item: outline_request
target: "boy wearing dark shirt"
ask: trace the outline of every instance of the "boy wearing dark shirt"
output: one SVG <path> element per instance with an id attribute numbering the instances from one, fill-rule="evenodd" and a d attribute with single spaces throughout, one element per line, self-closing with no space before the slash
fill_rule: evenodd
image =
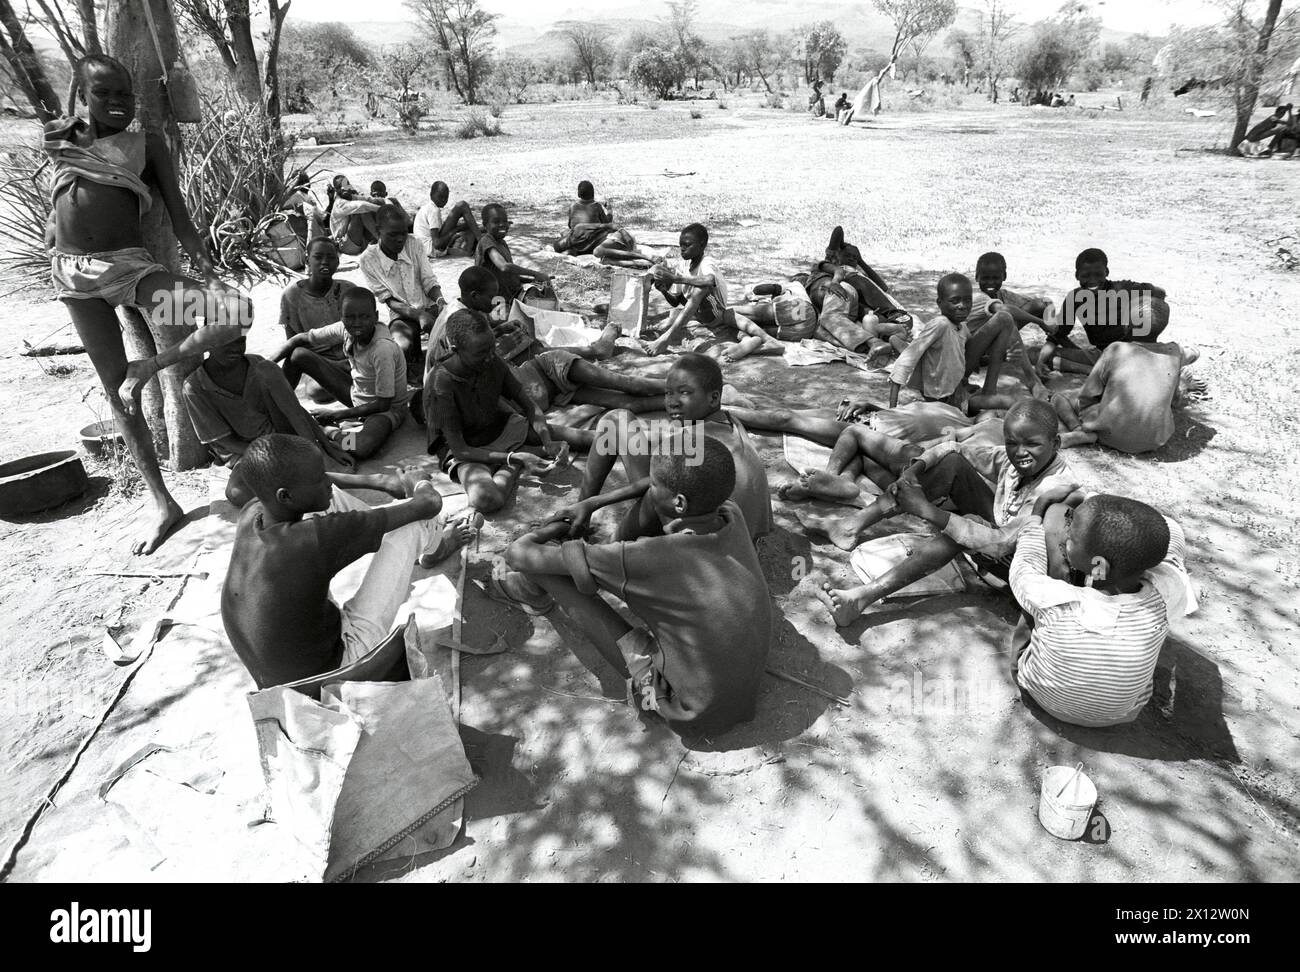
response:
<path id="1" fill-rule="evenodd" d="M 221 603 L 224 627 L 238 656 L 261 688 L 307 678 L 356 661 L 387 638 L 397 611 L 406 598 L 411 572 L 418 559 L 429 565 L 464 542 L 463 527 L 444 532 L 441 497 L 429 482 L 408 477 L 346 476 L 326 473 L 320 451 L 297 436 L 271 434 L 252 442 L 241 463 L 241 472 L 255 496 L 240 516 Z M 376 554 L 356 592 L 340 609 L 329 596 L 330 581 L 338 571 L 370 552 Z M 373 509 L 334 486 L 383 489 L 406 500 Z M 441 538 L 437 551 L 425 554 Z"/>
<path id="2" fill-rule="evenodd" d="M 1108 345 L 1119 342 L 1157 343 L 1169 320 L 1169 307 L 1165 300 L 1166 291 L 1150 283 L 1109 279 L 1108 256 L 1101 249 L 1091 248 L 1083 251 L 1076 257 L 1076 276 L 1079 286 L 1066 294 L 1061 306 L 1060 339 L 1051 334 L 1038 353 L 1036 365 L 1041 377 L 1054 368 L 1063 372 L 1088 374 Z M 1092 347 L 1080 348 L 1072 345 L 1067 336 L 1076 323 L 1082 326 Z"/>
<path id="3" fill-rule="evenodd" d="M 514 300 L 518 299 L 526 303 L 531 299 L 556 299 L 550 276 L 542 271 L 529 269 L 515 264 L 506 238 L 511 224 L 505 207 L 494 203 L 483 207 L 482 214 L 483 231 L 474 254 L 474 265 L 488 269 L 496 277 L 506 314 Z"/>
<path id="4" fill-rule="evenodd" d="M 656 516 L 656 534 L 598 546 L 574 539 L 555 545 L 570 533 L 571 522 L 555 520 L 513 542 L 504 557 L 511 570 L 493 578 L 496 593 L 526 602 L 543 592 L 559 604 L 625 681 L 630 703 L 644 711 L 657 711 L 675 732 L 685 737 L 714 736 L 754 717 L 758 691 L 770 645 L 772 627 L 770 595 L 741 513 L 727 498 L 735 488 L 735 466 L 727 446 L 707 435 L 694 462 L 680 450 L 665 449 L 652 460 L 647 498 Z M 597 593 L 601 588 L 622 599 L 644 627 L 632 627 Z M 601 500 L 617 501 L 613 492 Z"/>
<path id="5" fill-rule="evenodd" d="M 505 505 L 522 471 L 549 472 L 554 467 L 549 458 L 567 461 L 567 448 L 552 440 L 553 431 L 508 365 L 496 355 L 491 327 L 482 315 L 467 309 L 455 312 L 447 321 L 446 340 L 451 351 L 434 374 L 433 385 L 435 425 L 441 437 L 434 449 L 443 471 L 464 486 L 472 508 L 484 513 L 495 512 Z M 498 403 L 503 399 L 519 411 L 503 410 Z"/>

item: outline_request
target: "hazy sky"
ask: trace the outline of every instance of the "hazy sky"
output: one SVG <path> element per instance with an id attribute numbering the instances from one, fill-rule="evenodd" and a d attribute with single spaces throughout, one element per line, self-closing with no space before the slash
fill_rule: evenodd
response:
<path id="1" fill-rule="evenodd" d="M 1115 29 L 1164 33 L 1172 23 L 1190 24 L 1206 22 L 1215 19 L 1213 0 L 1092 0 L 1091 5 L 1107 26 Z M 661 0 L 645 0 L 636 4 L 629 0 L 484 0 L 484 8 L 530 25 L 545 24 L 571 9 L 595 10 L 605 5 L 619 11 L 635 6 L 645 11 L 644 16 L 656 16 L 667 7 Z M 409 19 L 402 0 L 366 0 L 361 5 L 354 0 L 295 0 L 292 9 L 293 18 L 326 21 L 337 20 L 402 21 Z M 1020 18 L 1032 21 L 1051 15 L 1061 6 L 1063 0 L 1010 0 L 1009 5 Z M 979 0 L 959 0 L 960 5 L 979 9 Z M 709 0 L 701 0 L 702 16 L 708 18 Z"/>

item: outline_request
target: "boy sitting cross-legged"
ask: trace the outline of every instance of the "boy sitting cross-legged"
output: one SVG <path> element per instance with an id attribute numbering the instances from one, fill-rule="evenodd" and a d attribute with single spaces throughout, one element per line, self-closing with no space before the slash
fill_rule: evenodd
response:
<path id="1" fill-rule="evenodd" d="M 697 428 L 722 442 L 731 452 L 736 469 L 733 499 L 743 514 L 751 536 L 756 539 L 772 531 L 771 500 L 765 470 L 743 424 L 721 405 L 723 377 L 719 363 L 703 355 L 688 352 L 676 358 L 665 379 L 667 390 L 663 400 L 669 427 Z M 615 463 L 621 459 L 630 486 L 613 492 L 622 499 L 640 499 L 633 512 L 640 511 L 638 535 L 654 532 L 657 528 L 644 498 L 648 487 L 650 447 L 656 431 L 664 428 L 663 420 L 637 415 L 623 408 L 608 412 L 597 425 L 580 492 L 579 506 L 587 505 L 589 517 L 592 500 L 600 494 Z"/>
<path id="2" fill-rule="evenodd" d="M 758 690 L 770 645 L 772 625 L 769 592 L 741 512 L 728 498 L 735 488 L 735 466 L 727 447 L 713 438 L 686 430 L 675 438 L 694 438 L 695 462 L 671 435 L 651 462 L 645 502 L 654 515 L 654 531 L 640 532 L 635 510 L 628 515 L 623 541 L 597 545 L 565 539 L 573 524 L 556 519 L 517 540 L 506 550 L 505 562 L 512 570 L 493 575 L 495 593 L 544 611 L 556 602 L 626 682 L 629 702 L 641 710 L 658 712 L 675 732 L 686 737 L 713 736 L 754 717 Z M 597 593 L 602 588 L 622 599 L 644 627 L 632 627 Z"/>
<path id="3" fill-rule="evenodd" d="M 485 316 L 467 309 L 455 312 L 447 322 L 446 337 L 450 352 L 433 375 L 434 425 L 440 437 L 431 450 L 439 456 L 442 471 L 465 487 L 471 507 L 486 514 L 501 510 L 513 492 L 519 475 L 528 469 L 540 475 L 568 461 L 568 445 L 589 446 L 593 433 L 550 426 L 509 366 L 496 355 L 492 330 Z M 502 401 L 514 409 L 503 408 Z"/>
<path id="4" fill-rule="evenodd" d="M 277 350 L 274 361 L 290 356 L 302 371 L 321 380 L 328 380 L 330 366 L 319 354 L 294 353 L 299 350 L 317 352 L 341 345 L 350 366 L 352 384 L 347 407 L 317 410 L 314 415 L 322 425 L 334 427 L 344 422 L 360 423 L 360 429 L 340 434 L 339 440 L 345 450 L 362 459 L 372 457 L 405 421 L 410 395 L 407 383 L 407 361 L 405 353 L 379 321 L 374 293 L 357 286 L 346 293 L 341 300 L 342 321 L 296 334 Z"/>
<path id="5" fill-rule="evenodd" d="M 1055 487 L 1074 488 L 1079 484 L 1059 451 L 1058 419 L 1051 406 L 1037 399 L 1023 399 L 1009 410 L 1003 423 L 1005 445 L 999 448 L 946 441 L 927 450 L 911 462 L 888 492 L 862 511 L 842 518 L 799 517 L 806 528 L 825 533 L 842 549 L 852 549 L 870 526 L 902 510 L 926 521 L 941 532 L 920 544 L 906 561 L 883 574 L 875 583 L 844 590 L 825 588 L 819 594 L 839 626 L 851 624 L 867 606 L 927 576 L 963 552 L 982 570 L 1004 581 L 1019 533 L 1031 515 L 1038 496 Z"/>
<path id="6" fill-rule="evenodd" d="M 922 325 L 913 340 L 900 355 L 890 374 L 890 408 L 896 407 L 902 386 L 913 388 L 929 401 L 941 401 L 970 413 L 993 406 L 989 402 L 997 393 L 997 384 L 1009 348 L 1015 338 L 1016 328 L 1009 315 L 996 315 L 973 336 L 965 325 L 973 304 L 972 282 L 962 274 L 952 273 L 940 278 L 937 288 L 937 299 L 940 315 Z M 972 394 L 966 381 L 986 355 L 989 360 L 984 385 L 980 392 Z"/>
<path id="7" fill-rule="evenodd" d="M 356 661 L 387 638 L 398 609 L 406 599 L 410 577 L 417 560 L 430 567 L 473 537 L 473 527 L 466 517 L 447 525 L 440 515 L 442 499 L 431 483 L 406 473 L 395 476 L 358 476 L 326 473 L 320 450 L 297 436 L 274 434 L 258 438 L 249 446 L 239 467 L 256 500 L 246 505 L 239 520 L 221 600 L 222 622 L 236 652 L 260 688 L 307 678 Z M 368 552 L 376 554 L 355 594 L 340 608 L 328 594 L 332 577 Z M 405 501 L 373 508 L 339 488 L 381 489 Z"/>
<path id="8" fill-rule="evenodd" d="M 777 354 L 784 353 L 783 346 L 752 321 L 728 307 L 728 284 L 706 251 L 710 237 L 703 224 L 695 223 L 683 228 L 679 238 L 680 257 L 670 263 L 656 263 L 653 270 L 654 286 L 675 310 L 670 315 L 666 329 L 657 339 L 644 345 L 645 352 L 653 356 L 664 352 L 690 322 L 697 321 L 712 330 L 733 327 L 743 336 L 739 343 L 723 352 L 726 360 L 736 360 L 761 349 Z"/>

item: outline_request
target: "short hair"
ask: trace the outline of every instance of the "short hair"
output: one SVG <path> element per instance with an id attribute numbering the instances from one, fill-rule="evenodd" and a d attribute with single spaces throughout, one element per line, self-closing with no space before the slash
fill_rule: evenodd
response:
<path id="1" fill-rule="evenodd" d="M 390 204 L 381 206 L 375 214 L 377 226 L 382 227 L 388 223 L 397 223 L 401 224 L 403 228 L 407 227 L 408 221 L 405 212 L 395 205 Z"/>
<path id="2" fill-rule="evenodd" d="M 239 464 L 240 475 L 259 500 L 266 502 L 274 499 L 277 489 L 302 481 L 305 466 L 313 460 L 323 463 L 317 446 L 305 439 L 293 434 L 271 433 L 257 438 L 250 444 Z"/>
<path id="3" fill-rule="evenodd" d="M 311 178 L 305 169 L 299 169 L 294 171 L 290 174 L 289 181 L 290 186 L 294 188 L 301 188 L 310 184 Z"/>
<path id="4" fill-rule="evenodd" d="M 959 273 L 948 273 L 941 277 L 937 284 L 936 291 L 938 296 L 942 297 L 947 286 L 964 284 L 969 288 L 973 289 L 971 281 L 966 275 Z"/>
<path id="5" fill-rule="evenodd" d="M 485 224 L 490 218 L 492 213 L 499 211 L 503 214 L 508 215 L 506 207 L 499 203 L 489 203 L 484 206 L 481 211 L 481 219 Z"/>
<path id="6" fill-rule="evenodd" d="M 470 266 L 459 275 L 458 282 L 459 291 L 462 295 L 474 292 L 480 292 L 498 285 L 496 276 L 485 267 Z"/>
<path id="7" fill-rule="evenodd" d="M 460 347 L 464 342 L 475 334 L 484 333 L 491 335 L 491 327 L 481 314 L 468 309 L 456 310 L 449 317 L 446 324 L 446 337 L 448 344 L 454 347 Z"/>
<path id="8" fill-rule="evenodd" d="M 88 73 L 92 69 L 98 67 L 119 71 L 125 75 L 134 89 L 134 81 L 128 68 L 120 60 L 104 54 L 93 53 L 82 56 L 74 65 L 72 71 L 73 83 L 69 98 L 68 113 L 72 114 L 75 109 L 75 100 L 79 93 L 84 99 Z"/>
<path id="9" fill-rule="evenodd" d="M 681 230 L 679 235 L 691 234 L 700 240 L 702 244 L 707 246 L 709 239 L 709 234 L 707 229 L 702 223 L 693 223 L 686 226 Z"/>
<path id="10" fill-rule="evenodd" d="M 578 185 L 578 199 L 585 201 L 590 201 L 594 199 L 594 186 L 589 180 L 581 180 Z"/>
<path id="11" fill-rule="evenodd" d="M 1034 398 L 1024 398 L 1015 402 L 1005 415 L 1003 422 L 1004 426 L 1011 421 L 1026 421 L 1053 438 L 1059 434 L 1059 418 L 1054 408 L 1047 402 Z"/>
<path id="12" fill-rule="evenodd" d="M 688 352 L 680 355 L 674 360 L 670 370 L 682 370 L 695 377 L 705 391 L 711 392 L 715 391 L 721 393 L 724 383 L 722 370 L 717 361 L 705 355 L 693 352 Z"/>
<path id="13" fill-rule="evenodd" d="M 381 195 L 387 193 L 386 185 L 382 181 L 376 180 L 370 184 L 370 195 Z"/>
<path id="14" fill-rule="evenodd" d="M 357 286 L 350 289 L 344 293 L 340 302 L 340 306 L 344 303 L 355 301 L 367 301 L 370 307 L 377 312 L 378 302 L 375 293 L 367 288 Z"/>
<path id="15" fill-rule="evenodd" d="M 1088 498 L 1079 510 L 1087 509 L 1090 513 L 1082 540 L 1089 555 L 1103 557 L 1108 561 L 1112 579 L 1132 578 L 1155 567 L 1167 556 L 1171 532 L 1165 518 L 1151 506 L 1130 498 L 1107 494 L 1101 494 Z"/>
<path id="16" fill-rule="evenodd" d="M 1007 265 L 1005 258 L 1001 253 L 994 251 L 990 251 L 983 254 L 978 258 L 976 266 L 977 273 L 982 268 L 986 266 L 995 267 L 1006 273 Z"/>
<path id="17" fill-rule="evenodd" d="M 687 514 L 695 515 L 714 511 L 733 494 L 736 482 L 735 460 L 726 445 L 712 436 L 702 435 L 699 452 L 694 456 L 688 456 L 683 448 L 661 448 L 652 458 L 652 468 L 657 478 L 675 495 L 680 494 L 687 498 Z M 690 430 L 681 430 L 680 435 L 701 434 Z"/>
<path id="18" fill-rule="evenodd" d="M 337 254 L 341 253 L 337 242 L 331 237 L 327 235 L 318 235 L 309 240 L 306 250 L 309 254 L 311 249 L 318 244 L 325 244 Z"/>
<path id="19" fill-rule="evenodd" d="M 446 183 L 440 180 L 433 182 L 430 187 L 430 192 L 429 192 L 431 200 L 437 192 L 440 187 L 445 190 L 449 188 Z"/>
<path id="20" fill-rule="evenodd" d="M 1094 264 L 1098 263 L 1108 265 L 1108 258 L 1106 253 L 1102 250 L 1098 248 L 1087 248 L 1079 253 L 1076 258 L 1075 265 L 1076 271 L 1080 269 L 1086 264 Z"/>
<path id="21" fill-rule="evenodd" d="M 340 189 L 343 182 L 347 180 L 347 178 L 343 173 L 338 173 L 333 176 L 331 180 L 331 185 L 336 191 Z"/>

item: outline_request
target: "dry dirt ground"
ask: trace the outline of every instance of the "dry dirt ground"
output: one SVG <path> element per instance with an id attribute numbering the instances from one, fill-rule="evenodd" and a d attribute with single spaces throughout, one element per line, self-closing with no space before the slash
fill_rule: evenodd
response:
<path id="1" fill-rule="evenodd" d="M 1010 260 L 1009 286 L 1048 295 L 1068 286 L 1076 251 L 1101 244 L 1116 275 L 1156 281 L 1171 293 L 1173 338 L 1200 346 L 1214 399 L 1180 414 L 1175 438 L 1157 454 L 1137 458 L 1094 448 L 1071 457 L 1097 484 L 1153 502 L 1183 522 L 1202 609 L 1176 626 L 1158 666 L 1157 696 L 1134 725 L 1105 731 L 1066 727 L 1024 706 L 1001 679 L 1013 612 L 1005 598 L 970 594 L 879 606 L 850 628 L 836 630 L 812 596 L 806 568 L 845 577 L 847 558 L 801 534 L 791 507 L 776 500 L 777 528 L 761 552 L 780 620 L 770 663 L 849 700 L 843 707 L 786 682 L 765 681 L 757 721 L 692 748 L 601 696 L 618 688 L 589 645 L 558 616 L 528 626 L 499 612 L 477 621 L 512 629 L 510 652 L 464 661 L 462 719 L 483 784 L 466 801 L 466 832 L 449 851 L 361 877 L 409 880 L 736 880 L 765 879 L 1226 881 L 1293 879 L 1300 861 L 1297 629 L 1297 471 L 1300 275 L 1282 271 L 1268 239 L 1295 233 L 1300 162 L 1230 160 L 1203 150 L 1222 135 L 1211 121 L 981 107 L 885 116 L 849 130 L 750 103 L 699 109 L 579 103 L 508 108 L 501 139 L 458 141 L 448 135 L 453 119 L 415 139 L 375 134 L 322 159 L 362 184 L 378 177 L 412 206 L 434 178 L 449 181 L 454 197 L 509 204 L 519 252 L 556 233 L 572 185 L 590 177 L 631 227 L 671 230 L 698 219 L 712 230 L 712 253 L 735 281 L 753 282 L 795 270 L 819 251 L 838 222 L 914 310 L 929 312 L 935 279 L 995 247 Z M 105 624 L 128 635 L 177 597 L 182 581 L 85 577 L 87 569 L 138 569 L 121 550 L 136 504 L 113 491 L 108 469 L 92 467 L 93 491 L 63 509 L 0 524 L 5 661 L 0 712 L 0 847 L 14 840 L 100 720 L 70 784 L 86 791 L 168 719 L 187 718 L 186 700 L 206 694 L 224 719 L 247 719 L 239 694 L 253 686 L 226 651 L 185 658 L 185 640 L 146 661 L 135 685 L 113 704 L 129 672 L 108 663 L 98 648 Z M 84 356 L 32 361 L 17 351 L 66 323 L 58 305 L 30 292 L 9 299 L 0 331 L 0 406 L 9 417 L 3 458 L 76 446 L 76 429 L 97 417 L 93 375 Z M 14 876 L 268 876 L 239 862 L 257 853 L 250 837 L 221 838 L 221 867 L 197 866 L 191 853 L 203 837 L 170 845 L 152 828 L 168 866 L 137 873 L 114 868 L 103 847 L 76 866 L 67 828 L 37 826 L 17 857 Z M 795 369 L 769 358 L 729 366 L 727 379 L 751 397 L 805 406 L 832 405 L 850 392 L 884 396 L 886 379 L 838 365 Z M 1079 761 L 1095 779 L 1110 833 L 1105 842 L 1066 844 L 1047 835 L 1034 819 L 1042 767 Z M 576 473 L 530 488 L 484 532 L 481 561 L 574 492 Z M 577 304 L 598 300 L 603 279 L 552 256 L 540 256 Z M 259 285 L 253 350 L 274 346 L 277 286 Z M 209 492 L 205 473 L 170 477 L 200 531 Z M 757 437 L 773 486 L 792 477 L 776 437 Z M 156 562 L 184 567 L 185 531 Z M 418 447 L 411 431 L 387 458 Z M 634 368 L 641 359 L 625 352 L 614 364 Z"/>

